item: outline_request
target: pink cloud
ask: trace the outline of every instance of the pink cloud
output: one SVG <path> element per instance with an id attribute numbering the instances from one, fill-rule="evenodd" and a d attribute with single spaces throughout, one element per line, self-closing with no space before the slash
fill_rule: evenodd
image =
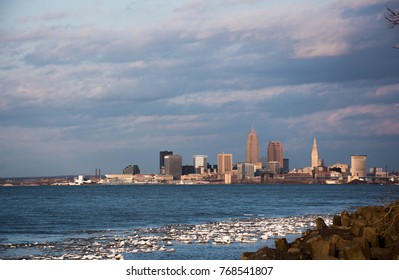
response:
<path id="1" fill-rule="evenodd" d="M 374 96 L 379 97 L 388 95 L 392 94 L 396 94 L 399 95 L 399 83 L 394 84 L 378 87 L 373 94 Z"/>

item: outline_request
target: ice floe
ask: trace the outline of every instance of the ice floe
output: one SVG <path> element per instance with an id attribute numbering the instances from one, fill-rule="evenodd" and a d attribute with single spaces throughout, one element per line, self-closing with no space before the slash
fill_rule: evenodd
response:
<path id="1" fill-rule="evenodd" d="M 189 246 L 193 244 L 211 244 L 217 246 L 223 245 L 227 246 L 234 243 L 255 243 L 261 240 L 283 237 L 290 234 L 299 235 L 307 229 L 314 226 L 314 220 L 318 217 L 322 217 L 327 224 L 332 224 L 332 216 L 324 215 L 310 215 L 290 217 L 270 218 L 254 215 L 244 214 L 245 218 L 235 219 L 194 225 L 180 224 L 168 225 L 156 228 L 144 228 L 136 229 L 113 236 L 103 233 L 96 236 L 90 235 L 89 237 L 69 238 L 54 242 L 40 242 L 16 244 L 10 243 L 0 244 L 0 258 L 5 259 L 57 259 L 61 260 L 72 259 L 94 260 L 105 259 L 122 260 L 126 254 L 151 253 L 155 252 L 172 253 L 176 251 L 174 244 Z M 16 251 L 28 248 L 35 249 L 36 254 L 22 255 Z"/>

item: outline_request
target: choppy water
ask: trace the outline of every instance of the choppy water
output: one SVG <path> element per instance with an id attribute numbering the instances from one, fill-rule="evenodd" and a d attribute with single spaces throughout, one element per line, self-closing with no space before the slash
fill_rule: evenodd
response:
<path id="1" fill-rule="evenodd" d="M 373 185 L 336 185 L 206 185 L 194 186 L 156 185 L 138 186 L 118 186 L 6 187 L 0 188 L 0 259 L 112 259 L 116 258 L 133 259 L 238 259 L 243 251 L 253 251 L 265 245 L 273 246 L 273 239 L 283 236 L 293 239 L 312 224 L 317 216 L 323 217 L 327 222 L 331 221 L 332 215 L 343 210 L 353 211 L 359 206 L 382 203 L 399 197 L 398 190 L 393 187 Z"/>

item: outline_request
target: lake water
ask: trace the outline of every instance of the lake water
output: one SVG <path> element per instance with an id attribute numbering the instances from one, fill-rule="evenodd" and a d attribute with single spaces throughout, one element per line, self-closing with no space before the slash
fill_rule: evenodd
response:
<path id="1" fill-rule="evenodd" d="M 108 259 L 117 256 L 127 259 L 239 259 L 243 251 L 254 251 L 265 245 L 272 247 L 275 239 L 285 235 L 290 241 L 309 227 L 317 216 L 323 217 L 329 223 L 333 215 L 344 210 L 352 212 L 359 206 L 370 205 L 379 205 L 399 198 L 397 186 L 363 185 L 149 185 L 117 186 L 50 186 L 28 187 L 0 187 L 0 259 Z"/>

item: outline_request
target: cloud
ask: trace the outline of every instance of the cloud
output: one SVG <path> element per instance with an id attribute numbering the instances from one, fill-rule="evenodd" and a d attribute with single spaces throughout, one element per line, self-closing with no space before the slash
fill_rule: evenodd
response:
<path id="1" fill-rule="evenodd" d="M 48 151 L 72 164 L 83 153 L 88 160 L 95 158 L 101 162 L 114 161 L 106 165 L 111 169 L 132 155 L 145 162 L 149 171 L 153 164 L 146 154 L 155 153 L 160 149 L 175 148 L 188 157 L 199 149 L 203 153 L 216 154 L 222 150 L 234 151 L 236 159 L 245 158 L 241 150 L 248 129 L 253 123 L 264 142 L 274 139 L 298 145 L 313 138 L 313 134 L 342 143 L 346 137 L 353 140 L 368 138 L 397 139 L 398 100 L 397 50 L 392 49 L 395 33 L 387 29 L 381 14 L 385 7 L 383 1 L 329 1 L 320 3 L 316 1 L 299 3 L 250 0 L 211 1 L 195 1 L 171 2 L 155 8 L 154 1 L 136 3 L 121 3 L 110 8 L 96 6 L 95 10 L 84 8 L 77 10 L 70 6 L 32 12 L 30 22 L 19 23 L 8 29 L 3 26 L 0 30 L 4 67 L 0 68 L 0 128 L 9 135 L 0 139 L 0 144 L 7 142 L 8 152 L 0 149 L 12 162 L 12 153 L 23 154 L 17 150 L 22 146 L 27 157 L 37 158 L 39 153 L 29 153 L 29 147 L 51 147 Z M 287 148 L 293 158 L 302 152 L 293 146 Z M 147 19 L 144 15 L 144 11 L 152 11 Z M 39 155 L 45 163 L 46 155 Z"/>
<path id="2" fill-rule="evenodd" d="M 133 132 L 139 130 L 148 132 L 152 130 L 170 134 L 176 133 L 174 131 L 204 129 L 207 125 L 205 121 L 201 120 L 199 115 L 192 115 L 186 114 L 184 115 L 137 115 L 123 116 L 117 117 L 113 120 L 113 127 L 117 126 L 119 128 L 124 131 L 128 131 Z"/>
<path id="3" fill-rule="evenodd" d="M 267 41 L 272 40 L 280 47 L 291 49 L 291 56 L 295 58 L 306 58 L 328 56 L 337 56 L 345 54 L 351 51 L 351 43 L 349 39 L 358 30 L 354 26 L 354 21 L 347 19 L 342 16 L 343 9 L 348 7 L 343 7 L 339 5 L 328 4 L 317 4 L 313 3 L 305 5 L 302 3 L 287 5 L 284 4 L 270 8 L 265 7 L 255 10 L 245 10 L 239 11 L 224 9 L 225 13 L 214 14 L 215 16 L 210 18 L 204 23 L 201 19 L 194 19 L 195 25 L 191 23 L 187 26 L 194 28 L 187 33 L 196 35 L 199 40 L 208 40 L 229 32 L 231 40 L 240 40 L 249 39 L 252 41 Z M 284 45 L 283 40 L 291 40 L 290 45 Z M 199 7 L 196 4 L 194 11 Z"/>
<path id="4" fill-rule="evenodd" d="M 289 86 L 278 86 L 259 89 L 229 91 L 231 90 L 198 92 L 182 95 L 168 99 L 168 103 L 186 106 L 189 105 L 201 105 L 209 107 L 219 107 L 231 102 L 256 104 L 258 102 L 267 100 L 280 95 L 295 92 L 299 94 L 314 90 L 322 85 L 316 84 L 310 85 L 304 84 L 303 85 Z"/>
<path id="5" fill-rule="evenodd" d="M 370 137 L 373 136 L 391 136 L 389 135 L 399 136 L 399 125 L 395 118 L 399 113 L 399 103 L 386 105 L 373 105 L 359 106 L 355 105 L 333 110 L 315 112 L 311 114 L 282 119 L 281 122 L 291 127 L 297 126 L 304 130 L 309 131 L 313 134 L 330 134 L 334 131 L 334 136 L 341 135 L 353 137 L 354 136 Z"/>
<path id="6" fill-rule="evenodd" d="M 335 5 L 341 9 L 353 9 L 358 10 L 362 8 L 372 6 L 377 4 L 381 4 L 383 5 L 387 2 L 383 0 L 360 0 L 348 1 L 342 0 L 338 0 L 333 2 L 334 4 Z"/>
<path id="7" fill-rule="evenodd" d="M 204 49 L 207 57 L 202 58 L 233 60 L 238 56 L 242 58 L 267 58 L 270 53 L 275 56 L 283 51 L 283 57 L 291 57 L 296 59 L 345 55 L 355 50 L 356 35 L 360 29 L 367 25 L 368 17 L 360 17 L 356 20 L 343 17 L 343 10 L 351 7 L 335 4 L 315 4 L 277 5 L 271 9 L 265 5 L 258 9 L 251 8 L 252 1 L 243 1 L 243 10 L 227 9 L 215 10 L 215 4 L 194 1 L 185 3 L 178 9 L 194 11 L 198 15 L 187 18 L 177 15 L 139 29 L 132 27 L 113 31 L 85 25 L 40 27 L 29 31 L 11 32 L 5 34 L 5 39 L 10 42 L 22 40 L 36 42 L 36 48 L 26 50 L 25 62 L 39 67 L 48 64 L 73 64 L 91 62 L 123 63 L 138 60 L 142 60 L 143 56 L 149 59 L 157 59 L 172 56 L 171 58 L 186 61 L 194 56 L 201 56 Z M 214 49 L 213 58 L 207 50 Z M 209 14 L 197 10 L 207 9 Z"/>
<path id="8" fill-rule="evenodd" d="M 398 95 L 399 93 L 399 83 L 396 83 L 396 84 L 381 86 L 377 88 L 374 92 L 370 94 L 371 96 L 380 97 L 381 97 L 394 94 Z"/>

